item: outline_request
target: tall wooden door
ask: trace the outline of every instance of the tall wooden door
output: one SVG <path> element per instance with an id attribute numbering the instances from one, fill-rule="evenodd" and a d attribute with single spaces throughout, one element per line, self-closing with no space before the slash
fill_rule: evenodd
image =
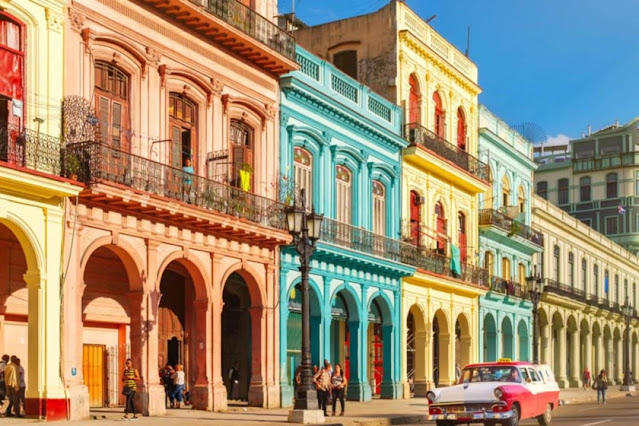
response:
<path id="1" fill-rule="evenodd" d="M 89 407 L 101 407 L 106 406 L 107 402 L 106 387 L 106 374 L 105 365 L 106 367 L 105 357 L 106 353 L 104 345 L 83 344 L 83 370 L 84 384 L 88 387 L 89 395 Z"/>
<path id="2" fill-rule="evenodd" d="M 414 245 L 419 246 L 420 244 L 420 208 L 419 195 L 414 191 L 410 191 L 410 234 L 411 240 Z"/>

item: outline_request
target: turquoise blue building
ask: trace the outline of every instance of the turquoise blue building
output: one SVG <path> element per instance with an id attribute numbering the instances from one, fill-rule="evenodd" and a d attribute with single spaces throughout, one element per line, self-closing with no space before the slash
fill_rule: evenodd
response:
<path id="1" fill-rule="evenodd" d="M 526 277 L 530 275 L 535 255 L 543 250 L 543 237 L 541 233 L 531 228 L 531 196 L 533 188 L 533 174 L 536 166 L 532 158 L 532 144 L 483 106 L 479 107 L 479 145 L 480 159 L 491 167 L 492 187 L 487 193 L 480 195 L 480 212 L 479 216 L 480 238 L 479 255 L 484 268 L 490 272 L 490 291 L 479 298 L 479 361 L 493 361 L 501 357 L 523 360 L 532 360 L 532 304 L 526 298 Z"/>
<path id="2" fill-rule="evenodd" d="M 280 197 L 289 203 L 302 187 L 306 190 L 308 206 L 325 215 L 321 239 L 312 260 L 311 283 L 311 336 L 312 362 L 319 366 L 325 358 L 343 367 L 349 380 L 347 398 L 353 400 L 368 400 L 377 395 L 387 398 L 401 398 L 401 278 L 413 274 L 416 269 L 400 262 L 402 255 L 399 242 L 401 214 L 401 150 L 409 144 L 401 136 L 402 115 L 400 109 L 324 61 L 298 47 L 296 56 L 301 69 L 281 77 L 281 115 L 280 164 L 282 187 Z M 294 374 L 301 357 L 301 305 L 299 259 L 291 246 L 281 250 L 280 295 L 280 355 L 282 406 L 292 406 L 294 391 Z"/>

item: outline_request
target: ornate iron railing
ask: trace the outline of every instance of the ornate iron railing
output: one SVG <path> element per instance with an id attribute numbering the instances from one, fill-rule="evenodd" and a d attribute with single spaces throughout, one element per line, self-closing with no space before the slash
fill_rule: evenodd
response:
<path id="1" fill-rule="evenodd" d="M 84 142 L 70 145 L 63 149 L 63 172 L 68 176 L 74 175 L 80 181 L 89 184 L 103 182 L 117 183 L 141 191 L 188 203 L 206 209 L 242 218 L 260 225 L 281 229 L 287 229 L 283 204 L 273 200 L 240 190 L 240 189 L 157 162 L 95 142 Z"/>
<path id="2" fill-rule="evenodd" d="M 405 137 L 412 145 L 420 145 L 428 149 L 437 155 L 449 161 L 467 171 L 478 178 L 485 181 L 490 181 L 490 169 L 487 165 L 457 146 L 452 144 L 445 139 L 417 123 L 410 123 L 405 126 Z"/>
<path id="3" fill-rule="evenodd" d="M 492 276 L 490 278 L 490 290 L 496 292 L 504 294 L 510 296 L 515 296 L 521 298 L 523 293 L 521 284 L 513 281 L 504 279 L 500 277 Z"/>
<path id="4" fill-rule="evenodd" d="M 273 23 L 250 8 L 236 0 L 192 0 L 190 2 L 203 6 L 206 11 L 216 16 L 232 26 L 236 28 L 286 57 L 291 60 L 295 61 L 295 42 L 293 37 Z"/>
<path id="5" fill-rule="evenodd" d="M 543 247 L 544 240 L 541 232 L 536 230 L 531 227 L 513 219 L 498 210 L 492 209 L 482 209 L 479 213 L 479 225 L 493 225 L 507 231 L 509 236 L 517 235 L 540 246 Z"/>
<path id="6" fill-rule="evenodd" d="M 60 171 L 60 162 L 61 144 L 59 139 L 39 132 L 23 128 L 22 129 L 15 125 L 4 122 L 0 122 L 0 160 L 15 165 L 50 174 L 59 175 Z"/>
<path id="7" fill-rule="evenodd" d="M 569 297 L 584 302 L 588 302 L 587 294 L 584 290 L 562 283 L 556 281 L 551 279 L 546 279 L 544 287 L 546 291 L 554 293 L 562 296 Z"/>

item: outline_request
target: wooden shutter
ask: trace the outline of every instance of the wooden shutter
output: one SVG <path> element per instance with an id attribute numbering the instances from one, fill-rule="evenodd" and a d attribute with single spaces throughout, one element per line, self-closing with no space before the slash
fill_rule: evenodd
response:
<path id="1" fill-rule="evenodd" d="M 110 145 L 111 143 L 109 136 L 110 119 L 109 115 L 110 105 L 110 100 L 105 97 L 99 97 L 99 103 L 98 114 L 100 122 L 101 142 Z"/>
<path id="2" fill-rule="evenodd" d="M 172 131 L 171 154 L 171 166 L 180 170 L 182 166 L 181 163 L 181 156 L 182 152 L 181 143 L 181 128 L 177 126 L 172 126 Z"/>
<path id="3" fill-rule="evenodd" d="M 111 136 L 113 148 L 121 149 L 121 136 L 122 114 L 122 105 L 116 102 L 112 102 L 112 114 L 111 118 L 112 126 Z"/>

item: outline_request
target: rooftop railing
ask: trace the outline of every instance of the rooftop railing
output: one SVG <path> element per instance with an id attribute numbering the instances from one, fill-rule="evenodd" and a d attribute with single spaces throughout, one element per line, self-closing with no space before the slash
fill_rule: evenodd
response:
<path id="1" fill-rule="evenodd" d="M 183 202 L 205 209 L 242 218 L 260 225 L 283 230 L 287 229 L 283 203 L 278 202 L 228 185 L 123 151 L 95 142 L 83 142 L 70 145 L 64 149 L 63 160 L 63 172 L 68 176 L 74 175 L 79 181 L 89 184 L 108 182 L 126 186 L 141 191 Z"/>
<path id="2" fill-rule="evenodd" d="M 445 139 L 417 123 L 410 123 L 405 126 L 405 137 L 412 145 L 420 145 L 428 149 L 437 155 L 451 162 L 479 179 L 486 181 L 490 181 L 490 169 L 487 165 L 457 146 L 452 144 Z"/>
<path id="3" fill-rule="evenodd" d="M 492 209 L 482 209 L 479 213 L 479 225 L 493 225 L 507 231 L 509 236 L 517 235 L 518 236 L 534 243 L 543 248 L 544 241 L 543 234 L 527 225 L 513 219 L 498 210 Z"/>
<path id="4" fill-rule="evenodd" d="M 45 173 L 56 175 L 60 175 L 60 162 L 61 144 L 59 139 L 39 132 L 19 127 L 15 125 L 4 122 L 0 122 L 0 161 L 14 165 Z"/>

